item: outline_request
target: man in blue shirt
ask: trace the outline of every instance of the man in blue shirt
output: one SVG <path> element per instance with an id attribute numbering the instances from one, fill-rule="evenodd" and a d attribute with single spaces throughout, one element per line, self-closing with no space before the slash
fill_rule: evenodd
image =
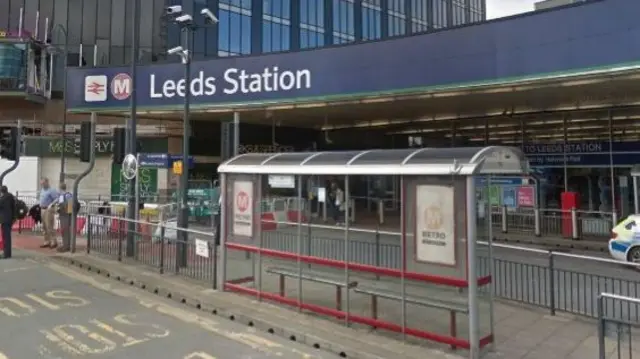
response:
<path id="1" fill-rule="evenodd" d="M 42 187 L 40 193 L 40 198 L 39 203 L 41 210 L 44 235 L 44 242 L 41 246 L 41 248 L 57 248 L 57 242 L 55 228 L 54 224 L 56 207 L 59 197 L 58 193 L 51 187 L 48 178 L 43 178 L 41 182 Z"/>

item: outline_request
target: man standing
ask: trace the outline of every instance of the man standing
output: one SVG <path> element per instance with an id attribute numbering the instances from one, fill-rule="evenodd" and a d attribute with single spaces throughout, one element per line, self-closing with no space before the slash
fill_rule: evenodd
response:
<path id="1" fill-rule="evenodd" d="M 57 243 L 54 224 L 55 220 L 55 205 L 58 200 L 58 195 L 56 191 L 50 187 L 48 178 L 43 178 L 41 182 L 42 188 L 40 194 L 40 203 L 42 217 L 42 221 L 44 233 L 44 242 L 41 246 L 41 248 L 57 248 Z"/>
<path id="2" fill-rule="evenodd" d="M 0 189 L 0 221 L 2 238 L 4 243 L 4 258 L 11 258 L 12 254 L 12 226 L 16 216 L 16 203 L 15 198 L 8 190 L 7 186 L 2 186 Z"/>
<path id="3" fill-rule="evenodd" d="M 61 183 L 59 186 L 59 197 L 57 205 L 60 223 L 60 227 L 62 234 L 62 246 L 58 248 L 58 252 L 66 252 L 70 250 L 71 232 L 71 218 L 75 210 L 74 207 L 73 195 L 67 191 L 66 183 Z"/>

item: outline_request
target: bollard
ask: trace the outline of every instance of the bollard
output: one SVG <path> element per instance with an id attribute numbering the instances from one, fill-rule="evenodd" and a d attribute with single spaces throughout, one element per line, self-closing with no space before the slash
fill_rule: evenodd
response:
<path id="1" fill-rule="evenodd" d="M 507 233 L 508 228 L 507 227 L 507 208 L 506 206 L 502 206 L 501 219 L 501 225 L 502 231 L 503 233 Z"/>
<path id="2" fill-rule="evenodd" d="M 378 212 L 379 224 L 384 224 L 384 203 L 382 199 L 379 199 L 378 202 Z"/>
<path id="3" fill-rule="evenodd" d="M 578 229 L 578 219 L 577 212 L 575 208 L 572 208 L 571 211 L 572 239 L 577 239 L 579 238 Z"/>
<path id="4" fill-rule="evenodd" d="M 87 214 L 86 218 L 87 234 L 86 253 L 89 254 L 92 241 L 92 219 L 91 214 Z"/>
<path id="5" fill-rule="evenodd" d="M 541 230 L 540 225 L 541 227 L 540 209 L 536 207 L 535 209 L 534 207 L 534 233 L 537 237 L 541 236 Z"/>

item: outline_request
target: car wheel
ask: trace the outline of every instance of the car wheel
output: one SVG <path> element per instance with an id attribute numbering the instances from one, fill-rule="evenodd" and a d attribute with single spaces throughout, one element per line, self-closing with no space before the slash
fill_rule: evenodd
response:
<path id="1" fill-rule="evenodd" d="M 636 263 L 640 264 L 640 246 L 637 246 L 630 249 L 627 255 L 627 260 L 630 262 Z"/>

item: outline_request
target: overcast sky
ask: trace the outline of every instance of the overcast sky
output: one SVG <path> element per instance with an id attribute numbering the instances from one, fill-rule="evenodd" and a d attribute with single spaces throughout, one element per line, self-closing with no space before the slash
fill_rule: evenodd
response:
<path id="1" fill-rule="evenodd" d="M 516 14 L 528 11 L 532 11 L 534 8 L 533 4 L 538 0 L 487 0 L 487 18 L 490 19 L 502 17 Z"/>

